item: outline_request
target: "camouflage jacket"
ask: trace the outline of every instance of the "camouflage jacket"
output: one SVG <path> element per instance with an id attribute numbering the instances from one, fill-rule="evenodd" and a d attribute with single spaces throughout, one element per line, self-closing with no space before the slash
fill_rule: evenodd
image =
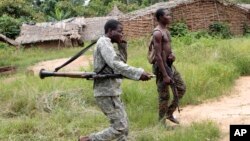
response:
<path id="1" fill-rule="evenodd" d="M 126 64 L 124 58 L 121 58 L 121 55 L 117 54 L 112 43 L 110 38 L 103 36 L 98 39 L 96 46 L 94 50 L 94 72 L 98 73 L 99 72 L 103 74 L 104 73 L 111 74 L 109 73 L 121 74 L 124 76 L 134 80 L 139 80 L 140 77 L 144 70 L 141 68 L 137 68 L 130 66 Z M 121 79 L 113 79 L 107 78 L 109 79 L 100 79 L 94 80 L 94 96 L 115 96 L 119 95 L 123 92 L 122 91 L 120 86 L 122 81 Z"/>

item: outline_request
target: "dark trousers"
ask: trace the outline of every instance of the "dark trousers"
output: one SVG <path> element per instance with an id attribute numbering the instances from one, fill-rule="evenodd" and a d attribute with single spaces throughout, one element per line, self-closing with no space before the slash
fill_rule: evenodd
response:
<path id="1" fill-rule="evenodd" d="M 159 104 L 159 120 L 161 120 L 164 116 L 168 116 L 173 114 L 176 109 L 178 105 L 178 101 L 176 97 L 173 97 L 171 104 L 169 103 L 170 99 L 170 90 L 169 92 L 170 87 L 169 85 L 165 86 L 163 84 L 163 76 L 158 67 L 155 63 L 153 66 L 153 71 L 156 76 L 156 82 L 158 94 Z M 186 86 L 180 74 L 172 64 L 173 77 L 175 84 L 177 88 L 178 94 L 178 99 L 180 100 L 182 98 L 186 91 Z"/>

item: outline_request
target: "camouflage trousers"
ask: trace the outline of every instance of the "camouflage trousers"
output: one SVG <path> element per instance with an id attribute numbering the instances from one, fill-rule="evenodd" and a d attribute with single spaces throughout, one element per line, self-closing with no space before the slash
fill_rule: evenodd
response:
<path id="1" fill-rule="evenodd" d="M 170 102 L 169 104 L 170 98 L 169 84 L 168 86 L 164 86 L 163 83 L 163 76 L 158 67 L 157 67 L 155 63 L 153 66 L 153 71 L 156 76 L 156 81 L 158 94 L 159 106 L 159 120 L 161 120 L 165 116 L 172 115 L 176 109 L 178 105 L 178 100 L 179 98 L 179 100 L 182 98 L 186 91 L 186 86 L 180 74 L 172 64 L 172 69 L 173 73 L 174 81 L 176 85 L 178 93 L 178 98 L 174 97 L 170 105 Z"/>
<path id="2" fill-rule="evenodd" d="M 124 105 L 123 104 L 119 96 L 101 96 L 99 97 L 95 97 L 96 99 L 97 104 L 104 114 L 106 115 L 110 122 L 110 127 L 107 128 L 97 133 L 95 133 L 91 135 L 90 136 L 91 141 L 110 141 L 114 139 L 115 139 L 118 141 L 127 141 L 128 131 L 128 120 Z"/>

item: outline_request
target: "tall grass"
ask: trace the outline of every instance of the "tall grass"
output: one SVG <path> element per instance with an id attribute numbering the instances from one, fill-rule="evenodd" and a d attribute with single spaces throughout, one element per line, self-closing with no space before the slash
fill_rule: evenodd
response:
<path id="1" fill-rule="evenodd" d="M 47 78 L 43 80 L 36 76 L 26 74 L 25 71 L 28 67 L 40 61 L 64 57 L 69 57 L 78 52 L 82 48 L 71 48 L 59 50 L 48 50 L 32 48 L 25 50 L 18 50 L 7 48 L 0 48 L 0 66 L 11 65 L 20 67 L 15 75 L 0 76 L 0 106 L 2 107 L 0 111 L 0 140 L 6 141 L 9 140 L 41 140 L 45 141 L 58 140 L 76 140 L 79 135 L 86 135 L 100 130 L 108 126 L 108 122 L 106 118 L 96 106 L 93 96 L 92 81 L 68 78 Z M 235 79 L 242 75 L 249 75 L 250 71 L 250 52 L 249 48 L 250 42 L 249 38 L 237 38 L 224 40 L 220 40 L 212 38 L 200 38 L 199 40 L 188 34 L 187 36 L 179 38 L 174 38 L 172 43 L 176 58 L 175 65 L 181 74 L 187 85 L 187 91 L 182 100 L 180 106 L 184 106 L 188 104 L 198 104 L 205 100 L 218 97 L 223 94 L 227 94 L 233 84 Z M 122 100 L 124 101 L 130 122 L 131 140 L 142 141 L 152 140 L 161 141 L 169 140 L 182 141 L 218 140 L 220 133 L 217 125 L 209 121 L 203 121 L 198 123 L 194 123 L 187 127 L 182 126 L 178 127 L 174 130 L 169 130 L 159 125 L 158 120 L 158 99 L 155 82 L 155 78 L 151 81 L 141 82 L 125 80 L 122 86 L 123 90 Z M 136 40 L 130 40 L 128 49 L 129 55 L 128 65 L 144 68 L 146 71 L 151 72 L 151 66 L 146 59 L 148 41 L 144 38 Z"/>

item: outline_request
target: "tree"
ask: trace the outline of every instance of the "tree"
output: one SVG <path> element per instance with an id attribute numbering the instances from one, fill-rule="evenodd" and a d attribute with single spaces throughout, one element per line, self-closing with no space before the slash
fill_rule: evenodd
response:
<path id="1" fill-rule="evenodd" d="M 2 33 L 3 34 L 9 38 L 15 39 L 15 38 L 18 34 L 19 36 L 20 30 L 21 21 L 18 20 L 14 18 L 7 15 L 2 15 L 0 18 L 0 33 Z"/>
<path id="2" fill-rule="evenodd" d="M 71 11 L 65 12 L 66 11 L 59 9 L 61 8 L 55 7 L 55 10 L 52 12 L 51 10 L 49 17 L 51 22 L 52 21 L 58 21 L 69 18 L 71 13 L 69 12 Z"/>
<path id="3" fill-rule="evenodd" d="M 1 0 L 0 7 L 0 16 L 3 16 L 1 15 L 6 14 L 12 17 L 16 18 L 27 17 L 31 18 L 33 14 L 33 12 L 34 12 L 31 4 L 24 0 Z"/>

